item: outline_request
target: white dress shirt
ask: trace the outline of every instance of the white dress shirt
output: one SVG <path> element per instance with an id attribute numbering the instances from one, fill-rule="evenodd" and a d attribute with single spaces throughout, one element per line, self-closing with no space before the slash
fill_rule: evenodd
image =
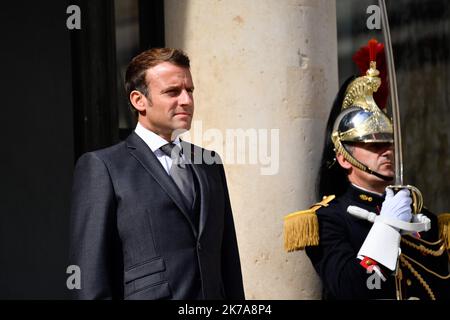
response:
<path id="1" fill-rule="evenodd" d="M 166 172 L 170 175 L 169 171 L 172 165 L 172 159 L 163 152 L 160 148 L 169 142 L 163 138 L 153 132 L 149 130 L 144 127 L 138 122 L 136 127 L 135 132 L 138 136 L 144 140 L 144 141 L 155 155 L 162 165 Z M 173 141 L 173 143 L 181 148 L 179 136 Z"/>

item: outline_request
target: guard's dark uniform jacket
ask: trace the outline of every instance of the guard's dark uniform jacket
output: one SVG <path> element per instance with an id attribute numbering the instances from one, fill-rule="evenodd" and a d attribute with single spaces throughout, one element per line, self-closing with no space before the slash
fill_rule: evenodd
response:
<path id="1" fill-rule="evenodd" d="M 394 273 L 383 267 L 381 268 L 387 280 L 374 281 L 373 274 L 360 264 L 361 260 L 356 257 L 373 223 L 355 217 L 347 213 L 347 206 L 354 205 L 379 214 L 384 198 L 376 194 L 366 192 L 351 186 L 344 195 L 334 200 L 327 207 L 323 207 L 316 211 L 319 225 L 319 246 L 306 246 L 306 252 L 318 274 L 322 280 L 325 299 L 396 299 L 396 278 Z M 401 252 L 397 280 L 400 284 L 398 288 L 402 299 L 418 298 L 423 299 L 450 299 L 450 276 L 448 270 L 448 257 L 443 241 L 439 240 L 436 216 L 424 210 L 426 215 L 431 219 L 431 230 L 420 233 L 420 239 L 409 235 L 402 236 L 401 243 Z"/>

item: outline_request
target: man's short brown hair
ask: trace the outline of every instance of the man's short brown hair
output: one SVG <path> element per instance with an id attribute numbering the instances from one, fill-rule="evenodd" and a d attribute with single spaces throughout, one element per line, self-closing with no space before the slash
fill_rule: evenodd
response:
<path id="1" fill-rule="evenodd" d="M 128 100 L 132 91 L 137 90 L 149 98 L 148 83 L 146 83 L 146 70 L 164 62 L 168 62 L 183 67 L 190 68 L 190 61 L 188 56 L 180 49 L 166 48 L 152 48 L 141 53 L 132 59 L 127 68 L 125 76 L 125 88 Z M 130 102 L 130 106 L 137 117 L 138 113 Z"/>

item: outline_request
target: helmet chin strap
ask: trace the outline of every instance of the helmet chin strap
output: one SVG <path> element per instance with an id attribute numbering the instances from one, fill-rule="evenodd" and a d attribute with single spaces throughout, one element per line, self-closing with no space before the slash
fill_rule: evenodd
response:
<path id="1" fill-rule="evenodd" d="M 367 170 L 363 170 L 366 172 L 384 180 L 385 181 L 393 181 L 394 179 L 393 175 L 392 177 L 386 176 L 372 170 L 363 164 L 361 162 L 361 164 L 367 168 Z"/>

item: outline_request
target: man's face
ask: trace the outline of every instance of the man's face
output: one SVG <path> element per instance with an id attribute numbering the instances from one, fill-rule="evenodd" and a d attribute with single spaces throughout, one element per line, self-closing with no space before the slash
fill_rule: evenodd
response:
<path id="1" fill-rule="evenodd" d="M 394 160 L 393 143 L 355 143 L 351 149 L 352 155 L 358 160 L 367 166 L 372 170 L 385 176 L 393 177 L 395 173 L 394 166 Z M 349 180 L 359 186 L 371 189 L 378 187 L 381 191 L 389 183 L 373 175 L 353 167 L 349 175 Z"/>
<path id="2" fill-rule="evenodd" d="M 169 141 L 174 139 L 171 134 L 176 130 L 190 130 L 194 109 L 193 92 L 194 88 L 190 70 L 187 68 L 178 66 L 168 62 L 164 62 L 147 70 L 146 79 L 149 91 L 149 97 L 146 102 L 145 114 L 139 117 L 145 117 L 144 124 L 149 129 Z"/>

